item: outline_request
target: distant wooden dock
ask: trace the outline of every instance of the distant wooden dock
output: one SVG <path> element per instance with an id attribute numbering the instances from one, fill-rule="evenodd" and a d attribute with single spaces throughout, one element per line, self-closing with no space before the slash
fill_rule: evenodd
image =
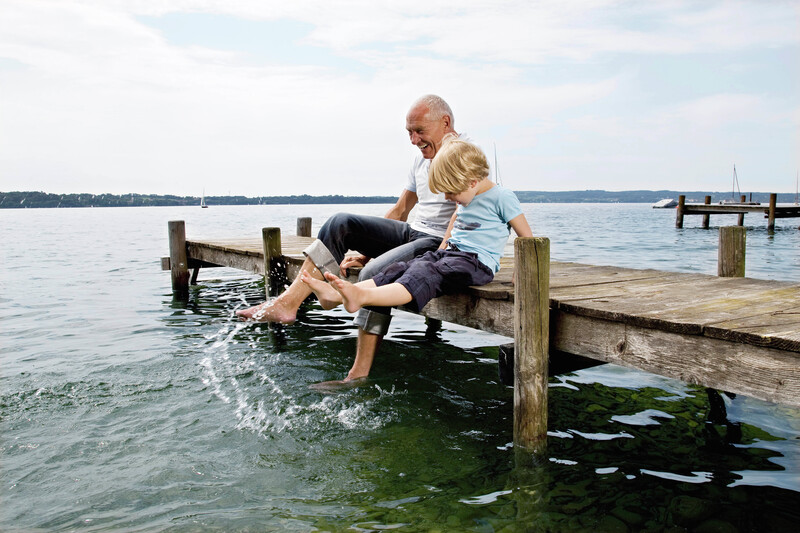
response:
<path id="1" fill-rule="evenodd" d="M 420 313 L 425 316 L 515 338 L 517 367 L 516 397 L 529 382 L 539 380 L 538 391 L 529 391 L 525 394 L 543 396 L 546 434 L 546 360 L 534 370 L 520 370 L 531 351 L 565 352 L 760 399 L 800 407 L 800 283 L 634 269 L 549 261 L 549 242 L 545 239 L 517 239 L 517 258 L 503 258 L 502 267 L 492 283 L 460 294 L 435 298 Z M 302 249 L 312 241 L 311 237 L 281 236 L 280 230 L 265 228 L 262 238 L 218 240 L 185 240 L 183 222 L 170 223 L 171 257 L 162 259 L 162 267 L 173 271 L 173 289 L 188 287 L 190 269 L 206 267 L 226 266 L 263 274 L 280 266 L 292 280 L 303 262 Z M 522 241 L 536 241 L 530 251 L 519 252 Z M 520 346 L 530 342 L 543 342 L 543 346 Z M 510 283 L 516 267 L 516 285 Z"/>
<path id="2" fill-rule="evenodd" d="M 702 227 L 709 228 L 710 215 L 731 214 L 738 214 L 738 225 L 743 226 L 745 214 L 752 213 L 762 214 L 767 220 L 767 227 L 769 231 L 773 231 L 775 226 L 775 218 L 800 218 L 800 205 L 777 205 L 777 194 L 772 193 L 768 205 L 746 201 L 743 195 L 739 203 L 710 204 L 711 197 L 706 195 L 704 204 L 686 204 L 684 195 L 679 196 L 678 205 L 676 209 L 676 227 L 682 228 L 685 215 L 703 215 Z"/>

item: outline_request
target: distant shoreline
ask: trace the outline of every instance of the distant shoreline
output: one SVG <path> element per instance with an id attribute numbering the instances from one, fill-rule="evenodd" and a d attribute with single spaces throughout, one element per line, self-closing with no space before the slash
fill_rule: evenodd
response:
<path id="1" fill-rule="evenodd" d="M 87 193 L 55 194 L 36 191 L 16 191 L 12 192 L 0 192 L 0 209 L 90 207 L 134 207 L 157 206 L 199 206 L 202 198 L 193 196 L 133 194 L 91 194 Z M 731 192 L 679 191 L 660 190 L 656 191 L 640 190 L 624 191 L 585 190 L 581 191 L 514 191 L 522 203 L 654 203 L 665 198 L 677 199 L 679 195 L 685 195 L 688 203 L 702 203 L 706 195 L 711 196 L 712 204 L 732 197 Z M 290 195 L 253 197 L 237 196 L 206 196 L 205 201 L 208 206 L 257 205 L 360 204 L 391 203 L 398 201 L 396 196 Z M 749 201 L 769 203 L 769 192 L 745 193 Z M 795 201 L 795 193 L 778 193 L 778 203 L 791 203 Z"/>

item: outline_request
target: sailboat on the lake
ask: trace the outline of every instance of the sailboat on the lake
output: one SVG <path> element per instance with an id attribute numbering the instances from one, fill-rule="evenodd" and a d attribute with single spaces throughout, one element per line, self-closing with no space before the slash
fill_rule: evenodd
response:
<path id="1" fill-rule="evenodd" d="M 200 207 L 203 208 L 208 208 L 208 206 L 205 202 L 204 189 L 202 193 Z"/>
<path id="2" fill-rule="evenodd" d="M 741 202 L 740 197 L 741 194 L 739 188 L 738 178 L 735 165 L 734 163 L 733 170 L 732 198 L 727 199 L 723 199 L 719 204 L 737 204 Z M 736 195 L 737 191 L 739 192 L 739 196 Z"/>

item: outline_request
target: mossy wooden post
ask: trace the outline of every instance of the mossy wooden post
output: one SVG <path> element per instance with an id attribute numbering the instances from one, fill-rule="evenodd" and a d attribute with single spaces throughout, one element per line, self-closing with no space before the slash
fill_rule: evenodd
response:
<path id="1" fill-rule="evenodd" d="M 683 226 L 684 211 L 685 201 L 685 195 L 680 195 L 679 198 L 678 205 L 676 211 L 676 220 L 675 224 L 676 228 L 682 228 Z"/>
<path id="2" fill-rule="evenodd" d="M 302 237 L 311 237 L 312 220 L 311 217 L 298 217 L 297 220 L 297 236 Z"/>
<path id="3" fill-rule="evenodd" d="M 709 228 L 710 222 L 710 216 L 709 214 L 705 214 L 704 216 L 703 214 L 702 224 L 702 228 L 707 229 Z M 708 196 L 705 196 L 704 204 L 706 205 L 710 205 L 711 201 L 711 196 L 706 195 Z"/>
<path id="4" fill-rule="evenodd" d="M 514 444 L 536 453 L 543 452 L 546 446 L 549 336 L 549 294 L 550 244 L 549 239 L 540 237 L 516 238 L 514 245 L 515 253 L 515 283 L 514 318 L 515 340 L 514 389 Z"/>
<path id="5" fill-rule="evenodd" d="M 777 200 L 777 193 L 771 193 L 769 201 L 768 222 L 768 232 L 773 232 L 775 227 L 775 216 Z"/>
<path id="6" fill-rule="evenodd" d="M 738 218 L 738 226 L 742 226 L 744 225 L 744 221 L 745 213 L 739 213 Z M 742 204 L 746 203 L 747 199 L 746 195 L 741 195 L 740 200 Z"/>
<path id="7" fill-rule="evenodd" d="M 168 227 L 170 258 L 170 264 L 172 287 L 174 293 L 184 293 L 188 292 L 189 282 L 189 275 L 186 240 L 185 233 L 185 221 L 168 221 Z"/>
<path id="8" fill-rule="evenodd" d="M 723 277 L 745 277 L 746 235 L 746 228 L 739 226 L 726 226 L 720 228 L 719 239 L 718 262 L 718 276 Z"/>
<path id="9" fill-rule="evenodd" d="M 279 275 L 277 262 L 281 255 L 281 241 L 280 228 L 270 227 L 262 228 L 263 249 L 264 257 L 264 269 L 265 289 L 267 297 L 277 296 Z"/>

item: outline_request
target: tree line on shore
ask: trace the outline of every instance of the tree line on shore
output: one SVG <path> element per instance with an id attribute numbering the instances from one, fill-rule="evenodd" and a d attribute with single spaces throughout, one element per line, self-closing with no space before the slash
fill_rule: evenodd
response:
<path id="1" fill-rule="evenodd" d="M 78 207 L 134 207 L 157 206 L 200 206 L 201 197 L 188 196 L 142 194 L 95 194 L 83 193 L 57 194 L 34 191 L 0 192 L 0 208 L 55 208 Z M 705 196 L 710 195 L 713 204 L 731 197 L 731 193 L 694 191 L 683 192 L 666 190 L 652 191 L 644 190 L 624 191 L 585 190 L 581 191 L 515 191 L 521 203 L 654 203 L 664 198 L 676 198 L 680 195 L 686 195 L 688 203 L 702 203 Z M 235 196 L 205 196 L 206 205 L 276 205 L 299 204 L 356 204 L 393 203 L 397 201 L 397 196 L 292 195 L 255 197 Z M 748 201 L 768 203 L 769 193 L 754 193 L 748 194 Z M 778 203 L 794 201 L 794 194 L 778 194 Z"/>

